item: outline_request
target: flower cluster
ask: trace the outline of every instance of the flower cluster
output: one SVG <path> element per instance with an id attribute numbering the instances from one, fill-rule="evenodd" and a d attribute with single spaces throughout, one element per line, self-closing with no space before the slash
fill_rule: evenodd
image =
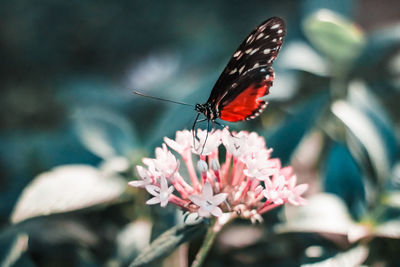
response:
<path id="1" fill-rule="evenodd" d="M 249 133 L 244 131 L 238 133 L 230 132 L 226 129 L 209 132 L 199 129 L 195 137 L 187 130 L 177 132 L 175 140 L 165 137 L 163 147 L 155 149 L 155 158 L 144 158 L 143 162 L 146 167 L 137 166 L 137 173 L 141 179 L 129 182 L 130 186 L 145 188 L 153 197 L 147 201 L 147 205 L 160 203 L 163 208 L 170 202 L 189 212 L 196 212 L 199 216 L 208 217 L 212 215 L 218 217 L 225 213 L 233 213 L 241 217 L 250 219 L 254 222 L 261 221 L 261 214 L 288 202 L 294 205 L 303 205 L 306 201 L 301 195 L 307 190 L 308 184 L 296 185 L 297 179 L 293 172 L 291 167 L 282 167 L 279 159 L 271 157 L 272 149 L 267 149 L 264 139 L 253 132 Z M 176 151 L 181 157 L 187 170 L 181 170 L 180 162 L 168 148 L 169 147 Z M 184 179 L 180 173 L 187 175 L 191 182 Z M 218 154 L 224 150 L 226 154 L 223 158 Z M 197 171 L 193 162 L 194 158 L 196 163 Z M 221 158 L 224 159 L 224 163 L 220 163 Z"/>

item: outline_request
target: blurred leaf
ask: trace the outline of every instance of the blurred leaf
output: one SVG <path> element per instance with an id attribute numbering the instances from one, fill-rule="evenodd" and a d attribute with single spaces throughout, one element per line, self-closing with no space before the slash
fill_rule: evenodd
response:
<path id="1" fill-rule="evenodd" d="M 369 117 L 363 112 L 347 101 L 340 100 L 333 103 L 331 107 L 333 114 L 341 120 L 362 145 L 367 153 L 372 165 L 377 180 L 380 185 L 382 185 L 384 181 L 388 176 L 390 168 L 390 163 L 388 153 L 382 137 L 379 133 L 377 127 Z M 362 150 L 358 149 L 357 153 L 362 153 Z"/>
<path id="2" fill-rule="evenodd" d="M 400 90 L 400 51 L 398 51 L 394 56 L 389 59 L 388 66 L 388 72 L 391 77 L 391 83 L 396 89 L 398 93 Z"/>
<path id="3" fill-rule="evenodd" d="M 322 172 L 323 178 L 323 187 L 326 192 L 335 194 L 339 197 L 346 203 L 348 208 L 352 214 L 359 218 L 362 217 L 365 212 L 365 190 L 361 172 L 355 160 L 347 147 L 339 143 L 334 142 L 329 148 L 327 152 L 326 160 L 324 163 Z"/>
<path id="4" fill-rule="evenodd" d="M 302 13 L 303 17 L 308 15 L 314 13 L 322 8 L 327 9 L 328 9 L 335 12 L 347 17 L 353 15 L 355 11 L 354 11 L 356 3 L 355 2 L 357 1 L 351 0 L 338 0 L 334 1 L 328 0 L 303 0 L 302 2 L 301 0 Z"/>
<path id="5" fill-rule="evenodd" d="M 87 109 L 83 109 L 75 113 L 74 115 L 76 130 L 79 137 L 84 146 L 90 151 L 101 158 L 106 159 L 116 156 L 129 156 L 133 149 L 138 146 L 138 143 L 135 131 L 131 123 L 123 116 L 109 110 L 97 108 L 91 108 Z"/>
<path id="6" fill-rule="evenodd" d="M 400 44 L 400 23 L 392 25 L 376 30 L 369 34 L 367 42 L 365 48 L 357 61 L 357 68 L 363 68 L 361 69 L 369 68 L 375 72 L 380 70 L 376 67 L 382 60 L 386 59 L 388 54 L 393 50 L 398 48 Z"/>
<path id="7" fill-rule="evenodd" d="M 39 175 L 25 188 L 17 203 L 11 216 L 11 222 L 16 223 L 32 217 L 47 215 L 55 213 L 60 213 L 89 207 L 95 205 L 112 202 L 118 200 L 121 195 L 125 190 L 126 186 L 126 182 L 121 178 L 116 176 L 106 176 L 101 172 L 95 168 L 87 165 L 64 165 Z"/>
<path id="8" fill-rule="evenodd" d="M 305 34 L 313 45 L 334 62 L 336 62 L 340 64 L 349 62 L 357 58 L 362 51 L 365 43 L 365 38 L 363 33 L 360 28 L 359 28 L 350 21 L 336 13 L 326 9 L 321 9 L 304 20 L 303 25 L 303 29 Z"/>
<path id="9" fill-rule="evenodd" d="M 79 245 L 83 247 L 94 247 L 104 241 L 102 236 L 98 236 L 96 232 L 98 229 L 89 226 L 88 220 L 85 221 L 78 217 L 74 217 L 69 214 L 65 217 L 64 214 L 59 214 L 55 216 L 41 217 L 32 219 L 18 224 L 16 228 L 27 233 L 29 235 L 30 243 L 37 244 L 41 244 L 45 246 L 53 247 L 60 246 L 64 244 L 70 244 Z M 32 247 L 30 248 L 34 250 L 38 248 Z"/>
<path id="10" fill-rule="evenodd" d="M 400 210 L 400 192 L 398 191 L 394 191 L 396 192 L 390 192 L 385 195 L 383 200 L 384 204 L 385 204 L 389 206 L 395 208 L 399 208 Z"/>
<path id="11" fill-rule="evenodd" d="M 131 263 L 130 267 L 143 266 L 149 264 L 153 261 L 167 255 L 177 248 L 177 247 L 183 243 L 191 240 L 205 233 L 206 229 L 206 225 L 203 223 L 195 225 L 180 225 L 176 226 L 165 232 L 156 239 L 138 255 L 136 259 Z"/>
<path id="12" fill-rule="evenodd" d="M 288 162 L 292 154 L 301 140 L 308 130 L 312 127 L 328 101 L 328 96 L 324 93 L 315 96 L 290 112 L 290 114 L 282 124 L 276 129 L 272 131 L 268 130 L 265 134 L 267 143 L 268 146 L 274 148 L 273 157 L 279 157 L 284 164 Z"/>
<path id="13" fill-rule="evenodd" d="M 320 56 L 315 50 L 306 43 L 301 41 L 292 41 L 286 45 L 284 49 L 279 57 L 279 66 L 285 69 L 296 70 L 308 72 L 320 76 L 328 76 L 330 71 L 329 66 L 325 59 Z M 275 89 L 275 83 L 274 86 Z"/>
<path id="14" fill-rule="evenodd" d="M 130 166 L 129 160 L 127 158 L 123 157 L 113 157 L 115 158 L 110 158 L 102 162 L 99 167 L 100 171 L 106 175 L 108 175 L 106 174 L 112 175 L 116 173 L 120 173 L 124 172 L 128 170 Z"/>
<path id="15" fill-rule="evenodd" d="M 150 134 L 145 142 L 145 143 L 148 148 L 153 148 L 156 146 L 160 146 L 164 136 L 170 136 L 168 137 L 174 136 L 176 131 L 186 129 L 191 129 L 195 118 L 197 114 L 194 110 L 194 105 L 193 108 L 187 106 L 177 105 L 171 104 L 166 106 L 166 111 L 162 113 L 160 118 L 158 122 L 151 122 L 154 126 L 151 136 Z M 210 92 L 202 88 L 203 90 L 199 89 L 188 97 L 184 98 L 182 101 L 186 103 L 193 104 L 203 102 L 203 101 L 199 99 L 204 99 L 204 103 L 206 100 L 206 95 Z M 185 86 L 188 86 L 188 84 L 196 88 L 200 87 L 197 81 L 192 81 L 185 79 L 186 83 Z M 196 127 L 204 125 L 203 123 L 199 123 Z M 184 85 L 179 85 L 178 88 L 182 87 Z"/>
<path id="16" fill-rule="evenodd" d="M 334 257 L 332 257 L 320 262 L 309 264 L 303 264 L 300 266 L 305 267 L 316 267 L 339 266 L 360 266 L 367 258 L 369 253 L 369 249 L 367 247 L 363 246 L 359 245 L 361 246 L 358 246 L 341 253 L 337 253 Z"/>
<path id="17" fill-rule="evenodd" d="M 159 52 L 157 53 L 153 53 L 147 56 L 143 59 L 138 62 L 136 62 L 134 67 L 130 70 L 128 75 L 129 83 L 129 88 L 132 88 L 149 91 L 151 88 L 164 87 L 169 78 L 177 73 L 181 64 L 179 54 L 173 53 L 172 52 L 164 53 Z"/>
<path id="18" fill-rule="evenodd" d="M 388 161 L 390 166 L 394 164 L 394 163 L 397 158 L 397 142 L 395 134 L 396 130 L 387 112 L 380 102 L 376 95 L 369 90 L 366 83 L 360 80 L 351 81 L 348 87 L 348 100 L 351 104 L 353 106 L 359 109 L 367 115 L 374 125 L 378 134 L 381 138 L 383 145 L 382 149 L 384 150 Z"/>
<path id="19" fill-rule="evenodd" d="M 301 232 L 324 233 L 329 233 L 342 235 L 346 236 L 349 230 L 356 225 L 352 220 L 346 206 L 342 200 L 336 196 L 331 194 L 321 193 L 308 198 L 309 202 L 308 205 L 297 207 L 285 205 L 285 211 L 287 222 L 276 227 L 277 232 Z"/>
<path id="20" fill-rule="evenodd" d="M 381 224 L 375 228 L 374 229 L 374 233 L 376 236 L 394 239 L 400 239 L 400 218 L 395 219 L 397 220 L 391 220 Z"/>
<path id="21" fill-rule="evenodd" d="M 298 73 L 291 71 L 280 71 L 276 70 L 276 76 L 273 87 L 268 95 L 261 98 L 268 102 L 279 101 L 286 101 L 294 98 L 297 93 L 299 88 L 298 77 Z"/>
<path id="22" fill-rule="evenodd" d="M 10 235 L 11 231 L 7 234 L 3 233 L 0 237 L 0 266 L 8 267 L 9 266 L 14 266 L 21 256 L 27 250 L 28 244 L 28 235 L 24 233 Z"/>
<path id="23" fill-rule="evenodd" d="M 149 244 L 151 231 L 151 222 L 144 220 L 137 220 L 137 221 L 130 223 L 123 228 L 120 232 L 117 237 L 117 253 L 118 259 L 122 262 L 124 266 L 134 259 L 141 250 Z"/>

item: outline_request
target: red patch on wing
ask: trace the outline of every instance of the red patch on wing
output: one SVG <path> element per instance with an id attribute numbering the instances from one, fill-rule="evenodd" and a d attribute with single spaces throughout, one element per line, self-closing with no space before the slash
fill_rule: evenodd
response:
<path id="1" fill-rule="evenodd" d="M 225 121 L 234 122 L 244 120 L 258 111 L 265 103 L 265 101 L 258 99 L 269 93 L 268 91 L 269 87 L 267 83 L 262 85 L 252 85 L 248 87 L 244 90 L 236 97 L 229 103 L 223 107 L 220 111 L 220 118 Z"/>

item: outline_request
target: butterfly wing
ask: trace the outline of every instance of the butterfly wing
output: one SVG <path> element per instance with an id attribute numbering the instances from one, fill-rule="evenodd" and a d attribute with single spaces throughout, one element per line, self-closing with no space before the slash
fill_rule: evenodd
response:
<path id="1" fill-rule="evenodd" d="M 233 121 L 238 121 L 253 118 L 259 114 L 265 106 L 265 102 L 258 98 L 268 94 L 274 78 L 274 73 L 271 66 L 276 57 L 283 42 L 286 31 L 284 21 L 280 18 L 274 17 L 265 21 L 255 28 L 239 47 L 235 52 L 214 86 L 207 102 L 219 113 L 222 120 Z"/>
<path id="2" fill-rule="evenodd" d="M 269 93 L 269 89 L 272 85 L 274 78 L 274 74 L 273 70 L 270 66 L 269 68 L 259 68 L 252 70 L 244 76 L 239 78 L 237 82 L 237 86 L 231 90 L 220 100 L 218 107 L 219 113 L 222 120 L 233 122 L 252 119 L 258 116 L 267 105 L 266 101 L 259 99 Z"/>

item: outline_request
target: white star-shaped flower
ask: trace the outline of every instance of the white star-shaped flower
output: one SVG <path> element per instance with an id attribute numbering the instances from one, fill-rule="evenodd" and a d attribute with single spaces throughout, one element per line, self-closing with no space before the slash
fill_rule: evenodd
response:
<path id="1" fill-rule="evenodd" d="M 141 179 L 142 180 L 137 180 L 129 182 L 128 184 L 131 186 L 135 187 L 139 187 L 143 188 L 152 183 L 152 177 L 151 172 L 147 170 L 141 166 L 138 165 L 136 168 L 137 168 L 137 172 Z"/>
<path id="2" fill-rule="evenodd" d="M 160 187 L 159 187 L 155 185 L 148 185 L 145 187 L 148 192 L 155 197 L 149 199 L 146 203 L 146 204 L 151 205 L 160 203 L 161 207 L 165 207 L 168 203 L 170 195 L 171 195 L 174 190 L 173 186 L 168 187 L 168 183 L 166 178 L 162 176 L 160 179 Z"/>
<path id="3" fill-rule="evenodd" d="M 170 147 L 180 154 L 183 154 L 185 151 L 190 149 L 193 141 L 192 140 L 192 135 L 190 131 L 186 130 L 182 131 L 177 131 L 175 140 L 170 139 L 166 137 L 164 139 L 165 143 Z"/>
<path id="4" fill-rule="evenodd" d="M 227 194 L 226 193 L 222 193 L 215 195 L 213 195 L 213 190 L 211 184 L 208 182 L 206 182 L 203 187 L 202 193 L 200 197 L 200 195 L 193 195 L 189 196 L 190 200 L 195 204 L 199 206 L 198 212 L 199 216 L 205 217 L 209 217 L 211 213 L 214 216 L 218 217 L 222 215 L 222 210 L 217 206 L 220 205 L 227 198 Z"/>
<path id="5" fill-rule="evenodd" d="M 198 129 L 196 137 L 198 137 L 194 139 L 194 147 L 192 148 L 192 152 L 199 155 L 205 155 L 203 156 L 211 155 L 211 153 L 218 149 L 218 148 L 222 141 L 221 140 L 221 131 L 217 130 L 213 132 L 209 132 L 205 130 Z"/>

